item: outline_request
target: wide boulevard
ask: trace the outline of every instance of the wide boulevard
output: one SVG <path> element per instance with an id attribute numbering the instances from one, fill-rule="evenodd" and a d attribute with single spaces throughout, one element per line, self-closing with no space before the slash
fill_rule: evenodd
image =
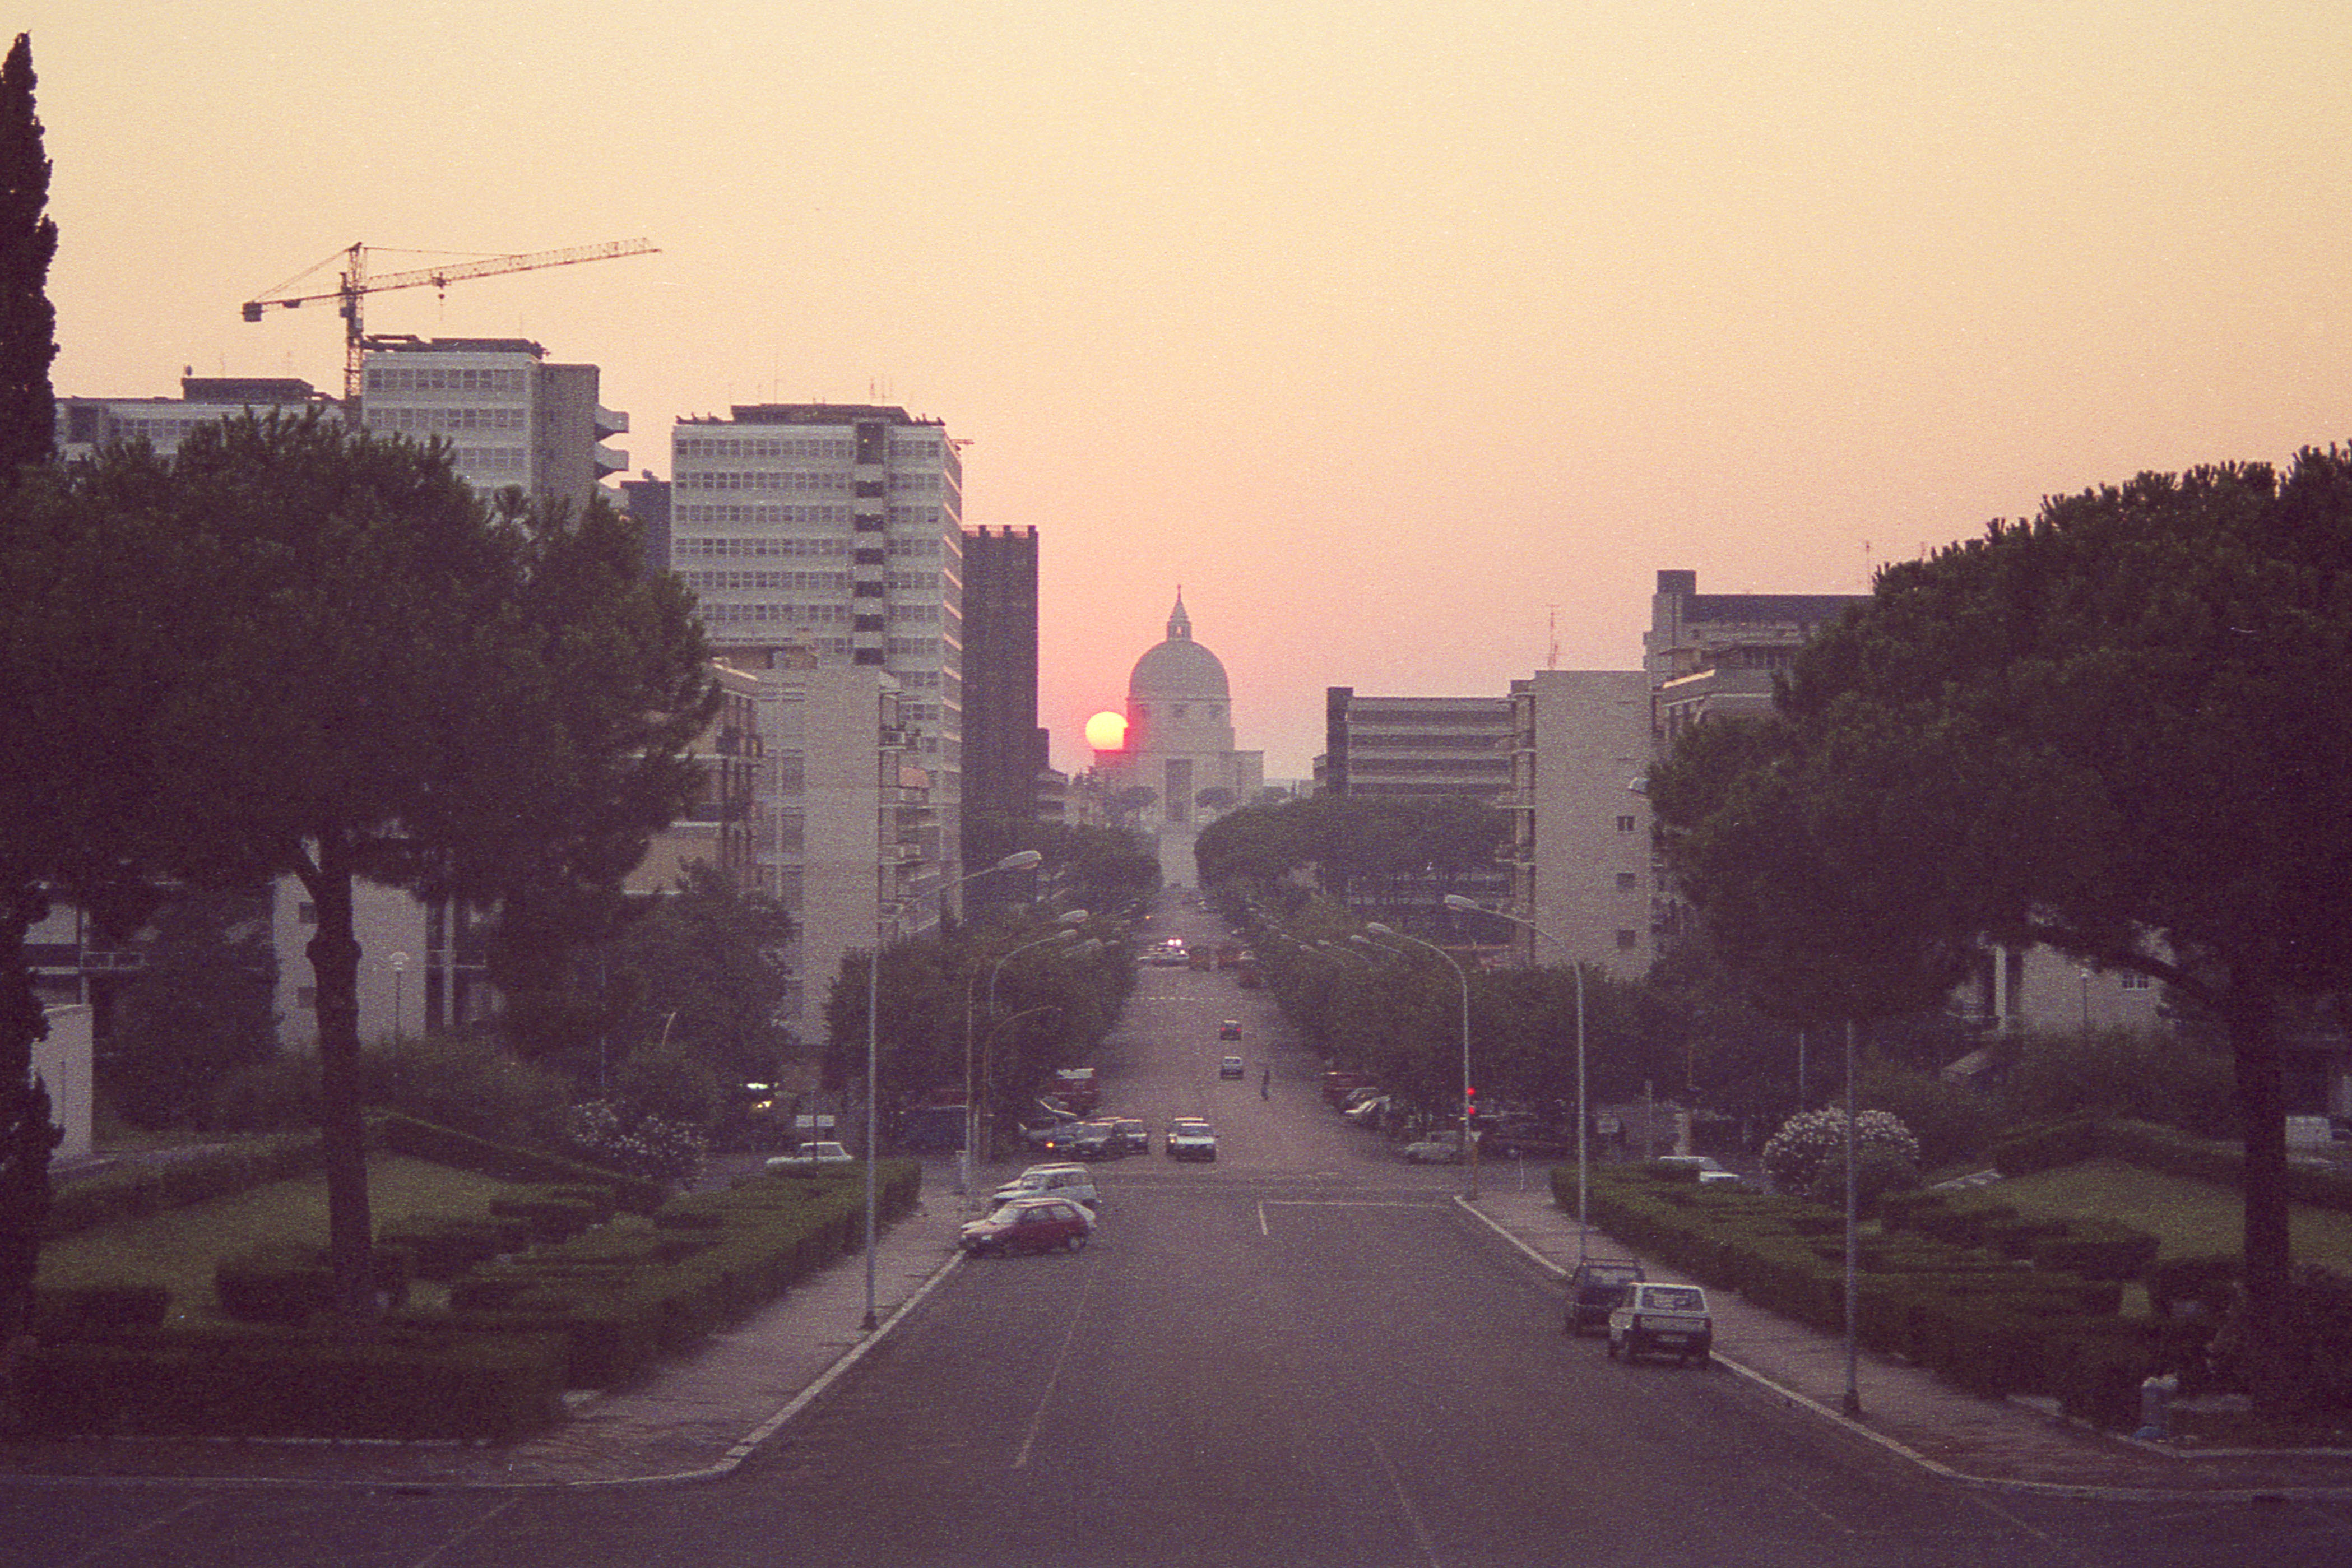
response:
<path id="1" fill-rule="evenodd" d="M 1408 1166 L 1321 1104 L 1313 1058 L 1287 1045 L 1269 1002 L 1228 973 L 1151 968 L 1100 1060 L 1107 1110 L 1150 1121 L 1155 1152 L 1101 1166 L 1102 1226 L 1083 1253 L 968 1263 L 846 1377 L 727 1479 L 698 1485 L 507 1492 L 0 1481 L 0 1563 L 66 1568 L 334 1564 L 414 1568 L 1024 1565 L 1276 1564 L 1290 1568 L 1475 1568 L 1478 1565 L 2078 1565 L 2340 1564 L 2352 1561 L 2352 1507 L 2090 1500 L 1974 1489 L 1940 1479 L 1778 1402 L 1727 1372 L 1622 1364 L 1559 1332 L 1558 1287 L 1458 1208 L 1459 1169 Z M 1216 1163 L 1174 1165 L 1158 1151 L 1158 1131 L 1179 1114 L 1209 1117 L 1221 1142 Z M 1150 934 L 1214 939 L 1213 919 L 1171 893 Z M 1220 1021 L 1241 1021 L 1247 1078 L 1220 1079 Z M 1522 1173 L 1489 1168 L 1488 1186 Z"/>

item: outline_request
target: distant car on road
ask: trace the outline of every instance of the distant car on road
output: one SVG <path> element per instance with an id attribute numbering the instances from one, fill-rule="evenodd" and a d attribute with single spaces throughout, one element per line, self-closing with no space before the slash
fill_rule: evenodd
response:
<path id="1" fill-rule="evenodd" d="M 1150 1152 L 1151 1142 L 1148 1127 L 1145 1121 L 1139 1119 L 1119 1118 L 1113 1121 L 1115 1134 L 1125 1152 L 1145 1154 Z"/>
<path id="2" fill-rule="evenodd" d="M 837 1142 L 817 1142 L 802 1144 L 793 1152 L 767 1158 L 764 1163 L 766 1171 L 781 1173 L 814 1171 L 824 1167 L 856 1163 L 856 1157 Z"/>
<path id="3" fill-rule="evenodd" d="M 1627 1300 L 1611 1311 L 1608 1326 L 1608 1353 L 1612 1359 L 1622 1353 L 1631 1363 L 1646 1354 L 1675 1357 L 1685 1365 L 1706 1365 L 1711 1356 L 1712 1318 L 1703 1288 L 1643 1282 L 1630 1285 Z"/>
<path id="4" fill-rule="evenodd" d="M 1212 1125 L 1202 1119 L 1178 1119 L 1170 1121 L 1165 1134 L 1164 1145 L 1167 1155 L 1173 1160 L 1213 1162 L 1217 1159 L 1216 1137 Z"/>
<path id="5" fill-rule="evenodd" d="M 1074 1163 L 1053 1163 L 1030 1166 L 1013 1180 L 997 1188 L 992 1200 L 1000 1204 L 1024 1197 L 1064 1197 L 1093 1209 L 1100 1205 L 1093 1173 L 1086 1166 Z"/>
<path id="6" fill-rule="evenodd" d="M 1221 1024 L 1219 1035 L 1220 1041 L 1231 1041 L 1237 1042 L 1243 1039 L 1243 1033 L 1240 1021 L 1233 1019 L 1226 1019 Z"/>
<path id="7" fill-rule="evenodd" d="M 1147 965 L 1164 967 L 1186 967 L 1191 961 L 1184 943 L 1179 939 L 1170 939 L 1144 950 L 1143 961 Z"/>
<path id="8" fill-rule="evenodd" d="M 1093 1215 L 1081 1204 L 1054 1197 L 1025 1197 L 1006 1201 L 983 1218 L 961 1226 L 959 1243 L 971 1257 L 1063 1249 L 1080 1251 L 1090 1238 L 1096 1224 Z"/>
<path id="9" fill-rule="evenodd" d="M 1245 1076 L 1245 1066 L 1243 1057 L 1236 1055 L 1227 1055 L 1221 1059 L 1218 1077 L 1222 1079 L 1243 1079 Z"/>

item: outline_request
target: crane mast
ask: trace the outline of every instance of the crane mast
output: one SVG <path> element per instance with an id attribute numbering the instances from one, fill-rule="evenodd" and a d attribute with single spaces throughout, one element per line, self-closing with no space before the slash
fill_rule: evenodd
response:
<path id="1" fill-rule="evenodd" d="M 439 266 L 369 276 L 367 247 L 359 242 L 320 261 L 295 278 L 243 303 L 243 320 L 258 322 L 270 308 L 294 309 L 310 302 L 335 300 L 345 327 L 346 357 L 343 393 L 346 408 L 356 408 L 362 389 L 361 375 L 363 352 L 383 341 L 368 337 L 363 326 L 363 300 L 368 294 L 429 285 L 443 289 L 450 281 L 658 252 L 645 239 L 611 241 L 559 250 L 494 256 Z M 298 293 L 307 279 L 340 258 L 343 263 L 340 280 L 333 289 Z"/>

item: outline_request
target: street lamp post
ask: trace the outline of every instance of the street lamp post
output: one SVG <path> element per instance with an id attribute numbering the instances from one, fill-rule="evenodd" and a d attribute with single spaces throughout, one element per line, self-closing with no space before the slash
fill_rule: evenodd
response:
<path id="1" fill-rule="evenodd" d="M 1465 1197 L 1474 1202 L 1479 1197 L 1476 1142 L 1473 1123 L 1474 1088 L 1471 1068 L 1469 996 L 1466 976 L 1458 961 L 1442 948 L 1379 922 L 1368 922 L 1366 930 L 1381 937 L 1401 940 L 1427 949 L 1444 960 L 1455 974 L 1460 992 L 1460 1019 L 1462 1092 L 1462 1147 L 1467 1173 Z"/>
<path id="2" fill-rule="evenodd" d="M 863 1330 L 870 1332 L 877 1327 L 875 1244 L 877 1233 L 878 1130 L 878 968 L 884 943 L 878 920 L 876 943 L 868 957 L 866 1110 L 864 1233 L 866 1263 Z M 1024 850 L 1010 856 L 984 870 L 959 879 L 947 891 L 996 870 L 1022 868 L 1038 864 L 1043 858 L 1039 851 Z"/>
<path id="3" fill-rule="evenodd" d="M 1588 1208 L 1589 1166 L 1588 1138 L 1589 1127 L 1584 965 L 1571 954 L 1576 993 L 1577 1113 L 1579 1263 L 1587 1257 L 1589 1231 Z M 1518 926 L 1565 949 L 1567 945 L 1550 932 L 1523 918 L 1484 907 L 1462 894 L 1448 894 L 1444 900 L 1446 906 L 1456 910 L 1487 914 Z"/>
<path id="4" fill-rule="evenodd" d="M 965 1050 L 967 1134 L 967 1155 L 970 1159 L 986 1130 L 986 1118 L 981 1114 L 987 1090 L 986 1074 L 983 1070 L 976 1086 L 973 1078 L 973 988 L 979 971 L 974 968 L 968 976 L 965 1012 L 966 1031 Z M 1021 953 L 1043 946 L 1076 941 L 1080 928 L 1090 916 L 1088 911 L 1077 909 L 1057 917 L 1057 930 L 1015 947 L 999 957 L 991 967 L 986 1010 L 992 1018 L 996 1010 L 996 981 L 1005 963 Z"/>

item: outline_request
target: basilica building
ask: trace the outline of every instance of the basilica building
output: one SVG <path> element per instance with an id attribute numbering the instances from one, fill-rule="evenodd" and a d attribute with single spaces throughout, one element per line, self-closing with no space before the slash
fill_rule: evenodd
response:
<path id="1" fill-rule="evenodd" d="M 1214 653 L 1196 640 L 1180 592 L 1167 625 L 1167 638 L 1145 652 L 1132 668 L 1126 708 L 1127 730 L 1120 750 L 1093 752 L 1097 783 L 1114 798 L 1140 785 L 1152 798 L 1133 807 L 1135 824 L 1157 840 L 1163 879 L 1170 885 L 1186 885 L 1196 879 L 1191 847 L 1200 826 L 1225 810 L 1254 800 L 1263 788 L 1263 752 L 1235 751 L 1229 681 L 1223 665 Z"/>

